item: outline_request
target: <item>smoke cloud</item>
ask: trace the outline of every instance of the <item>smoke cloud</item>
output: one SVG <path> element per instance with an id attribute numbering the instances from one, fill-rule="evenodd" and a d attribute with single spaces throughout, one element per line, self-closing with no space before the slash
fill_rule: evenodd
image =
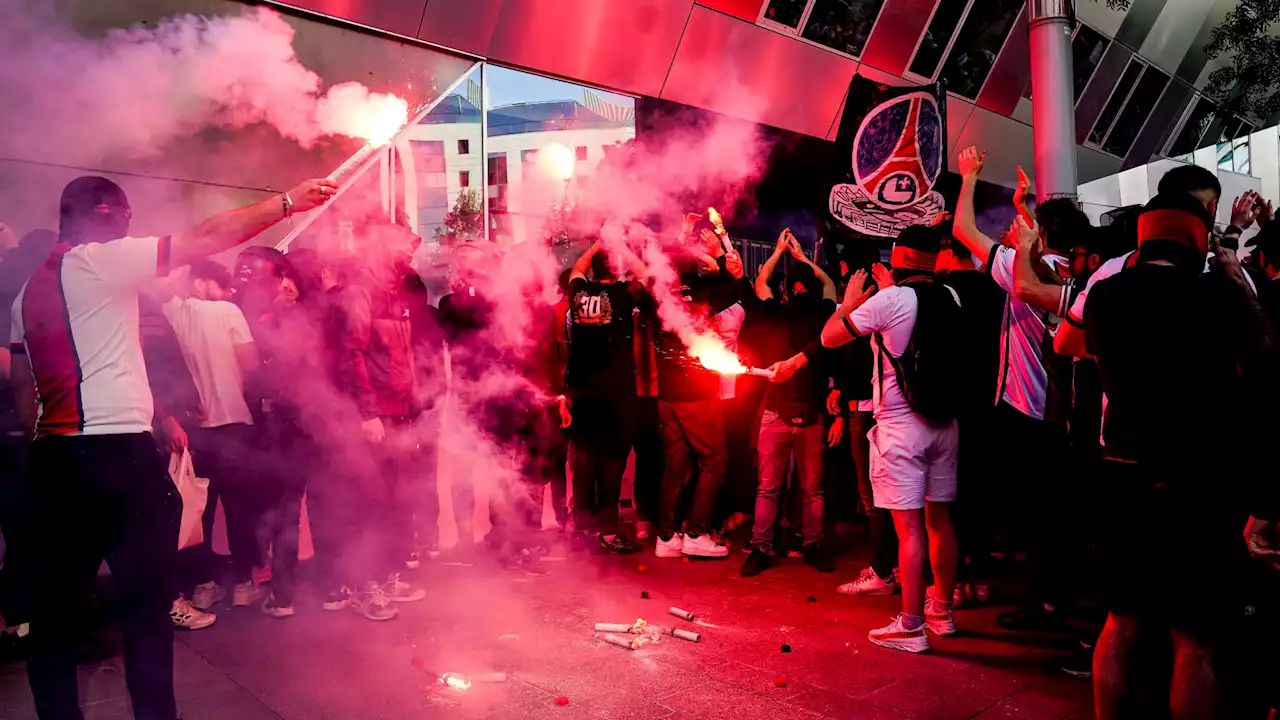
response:
<path id="1" fill-rule="evenodd" d="M 388 104 L 404 103 L 393 96 L 373 93 L 354 81 L 323 89 L 320 77 L 300 63 L 293 47 L 294 29 L 274 11 L 258 7 L 236 16 L 210 17 L 188 15 L 166 19 L 155 25 L 110 30 L 100 39 L 85 39 L 45 13 L 28 13 L 21 1 L 0 5 L 0 96 L 7 99 L 0 108 L 0 138 L 30 158 L 56 157 L 69 145 L 91 161 L 109 157 L 152 157 L 174 138 L 216 128 L 236 130 L 263 123 L 276 129 L 282 136 L 308 148 L 327 134 L 367 138 L 362 118 L 386 114 Z"/>

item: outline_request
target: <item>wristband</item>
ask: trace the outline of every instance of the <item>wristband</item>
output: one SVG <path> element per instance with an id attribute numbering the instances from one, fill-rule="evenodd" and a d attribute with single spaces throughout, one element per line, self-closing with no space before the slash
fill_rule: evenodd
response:
<path id="1" fill-rule="evenodd" d="M 293 213 L 294 203 L 287 192 L 281 194 L 283 213 L 285 219 L 290 219 Z"/>

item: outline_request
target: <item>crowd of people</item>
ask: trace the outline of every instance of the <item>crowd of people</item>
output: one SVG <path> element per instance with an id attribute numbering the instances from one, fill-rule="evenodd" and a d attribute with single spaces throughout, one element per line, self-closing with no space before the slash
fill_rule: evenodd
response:
<path id="1" fill-rule="evenodd" d="M 850 241 L 820 266 L 787 228 L 753 279 L 716 222 L 690 215 L 670 265 L 603 234 L 559 278 L 557 299 L 536 288 L 500 291 L 490 259 L 460 251 L 445 296 L 434 299 L 410 260 L 419 238 L 393 222 L 364 227 L 359 253 L 249 247 L 231 270 L 208 257 L 241 245 L 275 223 L 328 202 L 337 187 L 321 179 L 167 237 L 129 237 L 132 210 L 122 189 L 102 177 L 77 178 L 62 192 L 59 233 L 17 245 L 0 265 L 0 288 L 12 302 L 9 374 L 13 387 L 1 523 L 6 545 L 0 609 L 8 626 L 29 626 L 28 673 L 40 718 L 80 718 L 75 667 L 95 574 L 105 559 L 120 591 L 128 684 L 136 717 L 174 719 L 172 632 L 208 628 L 220 606 L 256 606 L 275 619 L 296 614 L 300 514 L 305 499 L 315 554 L 310 575 L 322 608 L 384 622 L 429 593 L 405 573 L 431 561 L 467 567 L 488 555 L 512 570 L 534 571 L 550 544 L 542 520 L 548 487 L 558 533 L 598 553 L 725 559 L 727 533 L 748 533 L 740 574 L 757 577 L 791 555 L 820 573 L 834 573 L 832 526 L 855 513 L 866 517 L 869 566 L 836 591 L 847 596 L 902 594 L 901 613 L 868 635 L 874 645 L 913 653 L 930 649 L 930 637 L 957 634 L 956 604 L 986 599 L 996 557 L 1024 553 L 1032 588 L 1025 606 L 1000 618 L 1008 629 L 1073 635 L 1081 651 L 1071 671 L 1093 676 L 1098 718 L 1126 717 L 1154 645 L 1168 645 L 1167 700 L 1173 718 L 1245 717 L 1266 705 L 1258 640 L 1272 631 L 1280 496 L 1266 470 L 1280 295 L 1280 224 L 1254 192 L 1235 200 L 1226 232 L 1214 231 L 1222 190 L 1212 172 L 1188 165 L 1171 170 L 1129 228 L 1095 228 L 1071 200 L 1049 200 L 1027 210 L 1025 178 L 1013 198 L 1019 217 L 998 240 L 978 229 L 973 199 L 984 156 L 972 147 L 960 154 L 961 190 L 953 213 L 900 233 L 885 266 L 874 244 Z M 472 428 L 495 464 L 460 463 L 447 493 L 458 541 L 440 548 L 438 458 L 446 424 Z M 177 550 L 181 500 L 166 465 L 187 453 L 209 485 L 201 543 Z M 473 525 L 480 474 L 487 474 L 491 531 L 478 539 Z M 634 523 L 619 516 L 625 472 L 634 455 Z M 224 508 L 229 564 L 212 551 L 217 506 Z M 1259 223 L 1247 266 L 1237 256 L 1241 233 Z M 718 349 L 742 361 L 737 370 L 707 360 Z M 1105 623 L 1089 624 L 1091 607 L 1107 611 Z"/>

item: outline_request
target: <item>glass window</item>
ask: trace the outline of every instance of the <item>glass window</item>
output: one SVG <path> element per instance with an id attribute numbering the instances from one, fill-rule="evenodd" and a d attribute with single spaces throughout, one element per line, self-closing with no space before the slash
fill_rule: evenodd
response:
<path id="1" fill-rule="evenodd" d="M 1110 98 L 1099 115 L 1091 132 L 1088 137 L 1088 143 L 1095 145 L 1101 144 L 1116 117 L 1119 113 L 1142 72 L 1145 67 L 1144 63 L 1131 60 L 1114 89 Z"/>
<path id="2" fill-rule="evenodd" d="M 575 159 L 578 161 L 587 161 L 587 150 L 588 150 L 586 146 L 577 146 L 575 149 Z"/>
<path id="3" fill-rule="evenodd" d="M 815 0 L 802 35 L 804 38 L 853 56 L 861 55 L 884 0 Z"/>
<path id="4" fill-rule="evenodd" d="M 469 154 L 470 146 L 469 139 L 459 139 L 457 146 L 459 155 L 464 155 Z"/>
<path id="5" fill-rule="evenodd" d="M 930 78 L 936 73 L 952 37 L 956 30 L 965 11 L 969 4 L 969 0 L 941 0 L 920 43 L 909 69 L 915 75 Z"/>
<path id="6" fill-rule="evenodd" d="M 488 185 L 493 186 L 505 185 L 508 183 L 507 172 L 507 158 L 506 153 L 494 153 L 489 155 L 488 160 Z"/>
<path id="7" fill-rule="evenodd" d="M 462 188 L 470 188 L 470 171 L 459 171 L 459 186 Z"/>
<path id="8" fill-rule="evenodd" d="M 798 28 L 807 4 L 807 0 L 770 0 L 762 16 L 763 20 L 785 26 L 793 29 Z"/>
<path id="9" fill-rule="evenodd" d="M 1239 118 L 1230 118 L 1224 125 L 1217 144 L 1218 165 L 1220 169 L 1240 173 L 1248 173 L 1250 165 L 1250 157 L 1249 136 L 1255 130 L 1252 125 Z"/>
<path id="10" fill-rule="evenodd" d="M 941 74 L 946 83 L 947 90 L 963 97 L 972 99 L 976 97 L 991 70 L 1009 32 L 1024 4 L 1021 0 L 983 0 L 974 4 L 956 38 Z"/>
<path id="11" fill-rule="evenodd" d="M 1169 77 L 1152 66 L 1148 66 L 1131 95 L 1127 104 L 1117 119 L 1102 148 L 1106 152 L 1110 153 L 1118 157 L 1126 156 L 1134 141 L 1154 109 L 1169 81 Z"/>
<path id="12" fill-rule="evenodd" d="M 1072 43 L 1074 98 L 1078 101 L 1109 45 L 1110 40 L 1085 24 L 1080 24 Z"/>
<path id="13" fill-rule="evenodd" d="M 1187 116 L 1181 129 L 1166 153 L 1172 156 L 1182 156 L 1193 152 L 1199 148 L 1203 137 L 1213 120 L 1216 107 L 1209 99 L 1197 95 L 1198 99 Z"/>

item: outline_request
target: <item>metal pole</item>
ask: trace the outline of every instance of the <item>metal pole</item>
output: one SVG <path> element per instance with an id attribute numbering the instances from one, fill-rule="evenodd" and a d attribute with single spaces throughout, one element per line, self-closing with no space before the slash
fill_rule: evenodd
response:
<path id="1" fill-rule="evenodd" d="M 1035 180 L 1038 203 L 1055 198 L 1077 198 L 1076 140 L 1075 134 L 1071 36 L 1075 20 L 1073 0 L 1027 0 L 1031 62 Z"/>
<path id="2" fill-rule="evenodd" d="M 483 239 L 487 246 L 490 239 L 490 215 L 488 175 L 488 159 L 486 143 L 487 139 L 487 78 L 486 73 L 487 63 L 482 61 L 479 65 L 481 92 L 481 125 L 480 134 L 481 166 L 480 191 L 482 198 L 482 217 Z"/>

